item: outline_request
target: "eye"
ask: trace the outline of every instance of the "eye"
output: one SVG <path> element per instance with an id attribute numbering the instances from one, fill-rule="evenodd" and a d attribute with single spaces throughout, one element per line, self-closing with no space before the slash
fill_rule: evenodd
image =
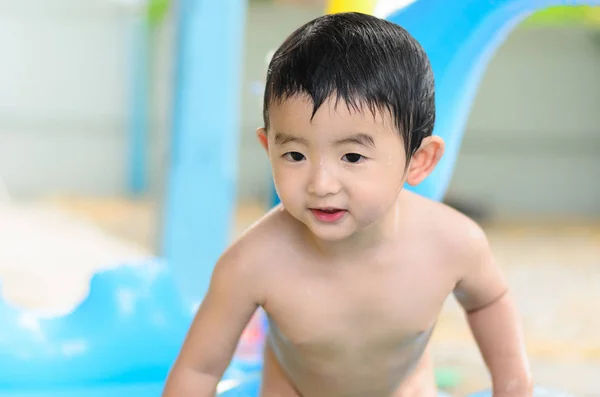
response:
<path id="1" fill-rule="evenodd" d="M 365 159 L 365 157 L 359 154 L 355 153 L 349 153 L 345 155 L 341 158 L 345 161 L 351 163 L 358 163 L 363 160 Z"/>
<path id="2" fill-rule="evenodd" d="M 289 153 L 285 153 L 283 156 L 286 160 L 294 162 L 299 162 L 305 159 L 305 156 L 302 154 L 298 152 L 287 152 Z"/>

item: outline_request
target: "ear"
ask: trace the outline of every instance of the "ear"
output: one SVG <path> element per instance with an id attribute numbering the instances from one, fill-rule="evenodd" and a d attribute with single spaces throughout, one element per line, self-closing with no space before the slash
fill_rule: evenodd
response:
<path id="1" fill-rule="evenodd" d="M 257 137 L 261 145 L 267 152 L 268 154 L 268 140 L 267 133 L 266 129 L 262 127 L 256 130 Z"/>
<path id="2" fill-rule="evenodd" d="M 411 160 L 408 167 L 406 182 L 413 186 L 420 184 L 434 169 L 443 155 L 445 146 L 442 138 L 438 136 L 430 136 L 423 140 L 418 150 L 416 151 Z"/>

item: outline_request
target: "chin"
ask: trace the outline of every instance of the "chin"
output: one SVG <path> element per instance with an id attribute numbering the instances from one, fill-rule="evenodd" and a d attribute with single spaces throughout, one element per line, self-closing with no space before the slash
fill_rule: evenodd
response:
<path id="1" fill-rule="evenodd" d="M 333 243 L 338 242 L 350 237 L 355 233 L 355 229 L 351 227 L 344 222 L 337 224 L 321 224 L 312 220 L 305 223 L 308 228 L 313 235 L 320 240 L 327 242 Z"/>

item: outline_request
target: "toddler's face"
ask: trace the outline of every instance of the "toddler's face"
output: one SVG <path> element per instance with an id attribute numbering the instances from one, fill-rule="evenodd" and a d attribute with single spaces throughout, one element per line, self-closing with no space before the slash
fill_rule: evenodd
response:
<path id="1" fill-rule="evenodd" d="M 405 181 L 406 156 L 402 139 L 395 127 L 391 116 L 384 112 L 373 114 L 367 109 L 361 112 L 350 111 L 344 101 L 329 100 L 322 105 L 311 121 L 313 106 L 310 100 L 299 96 L 287 99 L 280 104 L 274 105 L 269 109 L 270 127 L 268 133 L 262 129 L 258 130 L 259 140 L 267 148 L 272 166 L 275 187 L 283 205 L 290 214 L 305 224 L 318 238 L 328 241 L 341 240 L 372 224 L 386 215 L 395 203 Z"/>

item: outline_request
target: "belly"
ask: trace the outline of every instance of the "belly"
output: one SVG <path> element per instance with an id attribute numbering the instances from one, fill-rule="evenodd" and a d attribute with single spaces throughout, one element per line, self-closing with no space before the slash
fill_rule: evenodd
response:
<path id="1" fill-rule="evenodd" d="M 380 338 L 376 340 L 357 340 L 349 341 L 340 339 L 327 341 L 309 341 L 299 344 L 290 343 L 276 328 L 272 328 L 268 338 L 268 347 L 272 352 L 273 358 L 299 395 L 315 397 L 357 396 L 384 397 L 403 395 L 397 393 L 404 385 L 421 361 L 433 328 L 407 337 Z"/>

